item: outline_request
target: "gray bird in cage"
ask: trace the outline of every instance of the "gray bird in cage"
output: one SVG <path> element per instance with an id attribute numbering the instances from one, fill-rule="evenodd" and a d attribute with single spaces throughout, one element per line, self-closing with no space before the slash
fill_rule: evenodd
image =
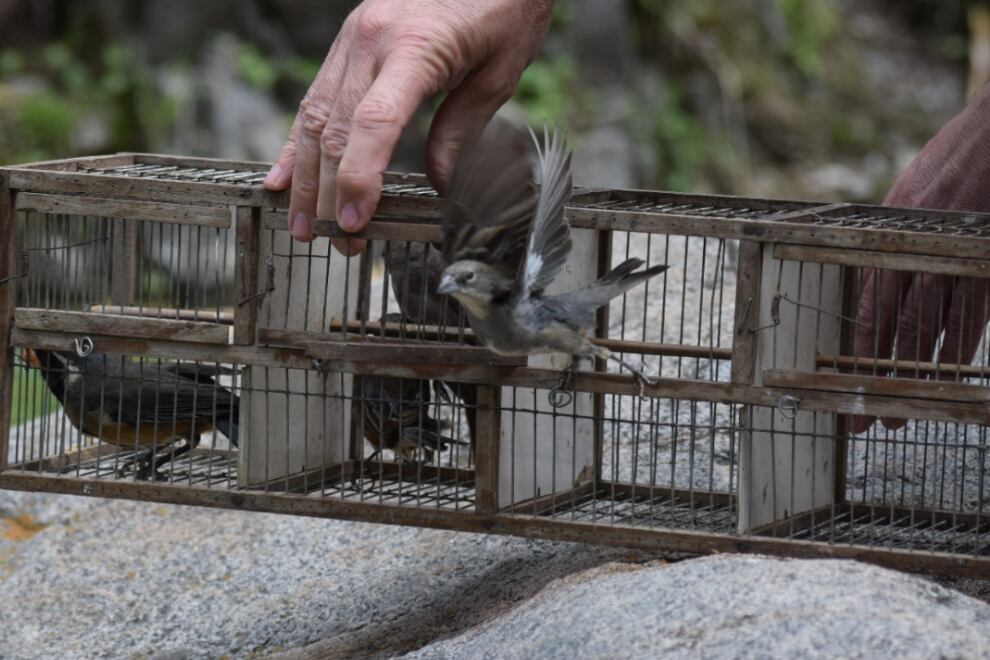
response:
<path id="1" fill-rule="evenodd" d="M 550 397 L 554 406 L 566 405 L 571 398 L 567 391 L 581 359 L 601 358 L 615 361 L 631 371 L 641 386 L 657 382 L 607 349 L 592 343 L 596 311 L 612 299 L 668 269 L 665 264 L 638 270 L 645 262 L 629 258 L 588 287 L 560 295 L 546 296 L 543 291 L 561 273 L 571 249 L 570 229 L 563 212 L 571 193 L 570 152 L 560 132 L 545 129 L 542 149 L 534 134 L 541 185 L 537 191 L 528 154 L 528 142 L 522 133 L 496 123 L 475 142 L 465 146 L 453 173 L 448 201 L 442 217 L 444 255 L 448 263 L 436 292 L 453 296 L 463 307 L 473 332 L 487 348 L 504 355 L 533 355 L 559 352 L 573 355 L 573 362 Z"/>

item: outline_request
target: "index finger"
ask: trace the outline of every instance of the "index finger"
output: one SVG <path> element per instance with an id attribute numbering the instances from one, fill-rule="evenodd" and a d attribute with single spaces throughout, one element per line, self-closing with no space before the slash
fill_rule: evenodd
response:
<path id="1" fill-rule="evenodd" d="M 391 56 L 385 61 L 377 78 L 355 110 L 347 143 L 337 174 L 337 216 L 340 227 L 346 231 L 359 231 L 365 227 L 374 213 L 380 198 L 383 175 L 403 130 L 424 98 L 437 91 L 437 85 L 423 69 L 422 63 L 410 56 Z"/>

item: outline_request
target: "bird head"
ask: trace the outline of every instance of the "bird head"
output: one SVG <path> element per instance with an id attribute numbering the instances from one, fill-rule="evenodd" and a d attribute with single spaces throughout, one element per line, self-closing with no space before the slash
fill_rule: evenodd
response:
<path id="1" fill-rule="evenodd" d="M 497 271 L 483 262 L 471 260 L 462 260 L 449 265 L 443 272 L 437 293 L 451 295 L 461 303 L 471 307 L 480 303 L 488 303 L 507 292 L 511 287 L 511 282 L 507 282 Z"/>

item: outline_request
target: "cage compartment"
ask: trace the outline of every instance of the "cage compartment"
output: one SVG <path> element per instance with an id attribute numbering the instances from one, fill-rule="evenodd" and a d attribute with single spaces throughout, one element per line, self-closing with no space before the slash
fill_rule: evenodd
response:
<path id="1" fill-rule="evenodd" d="M 168 205 L 155 205 L 154 213 L 126 205 L 119 209 L 102 201 L 90 207 L 75 200 L 94 201 L 80 196 L 22 193 L 16 196 L 15 244 L 16 270 L 9 281 L 18 306 L 14 321 L 17 329 L 99 335 L 122 334 L 137 338 L 182 340 L 200 343 L 227 344 L 233 336 L 244 342 L 242 327 L 250 310 L 237 304 L 244 298 L 244 270 L 251 241 L 251 209 Z"/>

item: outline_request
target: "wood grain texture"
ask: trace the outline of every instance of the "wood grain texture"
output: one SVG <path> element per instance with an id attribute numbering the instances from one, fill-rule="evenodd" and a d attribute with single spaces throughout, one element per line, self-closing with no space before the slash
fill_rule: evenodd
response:
<path id="1" fill-rule="evenodd" d="M 15 325 L 18 329 L 68 333 L 75 336 L 88 335 L 120 336 L 132 338 L 163 339 L 211 344 L 227 344 L 229 333 L 228 326 L 208 322 L 122 316 L 101 313 L 61 311 L 32 308 L 18 308 L 15 313 Z"/>
<path id="2" fill-rule="evenodd" d="M 597 524 L 505 513 L 489 515 L 472 512 L 397 506 L 364 501 L 349 501 L 336 498 L 318 498 L 297 494 L 279 494 L 254 491 L 199 488 L 152 482 L 104 481 L 63 476 L 49 476 L 10 470 L 0 475 L 0 488 L 177 504 L 433 528 L 476 533 L 491 533 L 537 539 L 590 543 L 657 551 L 705 554 L 726 552 L 768 554 L 799 558 L 853 559 L 905 571 L 983 578 L 990 572 L 990 558 L 937 552 L 925 553 L 895 548 L 873 548 L 860 545 L 830 544 L 768 537 L 746 536 L 664 528 L 652 528 Z"/>
<path id="3" fill-rule="evenodd" d="M 475 454 L 475 468 L 476 510 L 483 514 L 492 514 L 498 510 L 500 498 L 499 490 L 500 486 L 501 396 L 501 388 L 492 386 L 479 386 L 477 394 L 477 436 L 474 440 Z"/>
<path id="4" fill-rule="evenodd" d="M 249 345 L 255 343 L 255 338 L 258 315 L 258 311 L 261 301 L 257 294 L 262 284 L 259 280 L 260 274 L 260 210 L 252 207 L 234 207 L 231 212 L 236 220 L 235 281 L 238 293 L 234 309 L 234 326 L 233 343 L 241 345 Z"/>
<path id="5" fill-rule="evenodd" d="M 137 221 L 141 220 L 222 228 L 231 227 L 230 214 L 227 207 L 151 202 L 129 199 L 95 197 L 88 195 L 72 195 L 29 193 L 22 193 L 17 198 L 18 210 L 34 210 L 44 213 L 56 214 L 93 216 Z"/>
<path id="6" fill-rule="evenodd" d="M 778 259 L 840 265 L 877 268 L 913 272 L 921 272 L 970 277 L 990 277 L 990 258 L 957 258 L 950 256 L 931 257 L 926 255 L 910 254 L 902 254 L 872 250 L 850 250 L 831 247 L 778 244 L 774 246 L 774 257 Z"/>
<path id="7" fill-rule="evenodd" d="M 752 384 L 757 356 L 757 343 L 758 337 L 753 331 L 757 324 L 761 300 L 762 246 L 756 241 L 744 240 L 739 242 L 739 253 L 737 270 L 733 343 L 731 354 L 731 382 L 739 384 Z"/>

